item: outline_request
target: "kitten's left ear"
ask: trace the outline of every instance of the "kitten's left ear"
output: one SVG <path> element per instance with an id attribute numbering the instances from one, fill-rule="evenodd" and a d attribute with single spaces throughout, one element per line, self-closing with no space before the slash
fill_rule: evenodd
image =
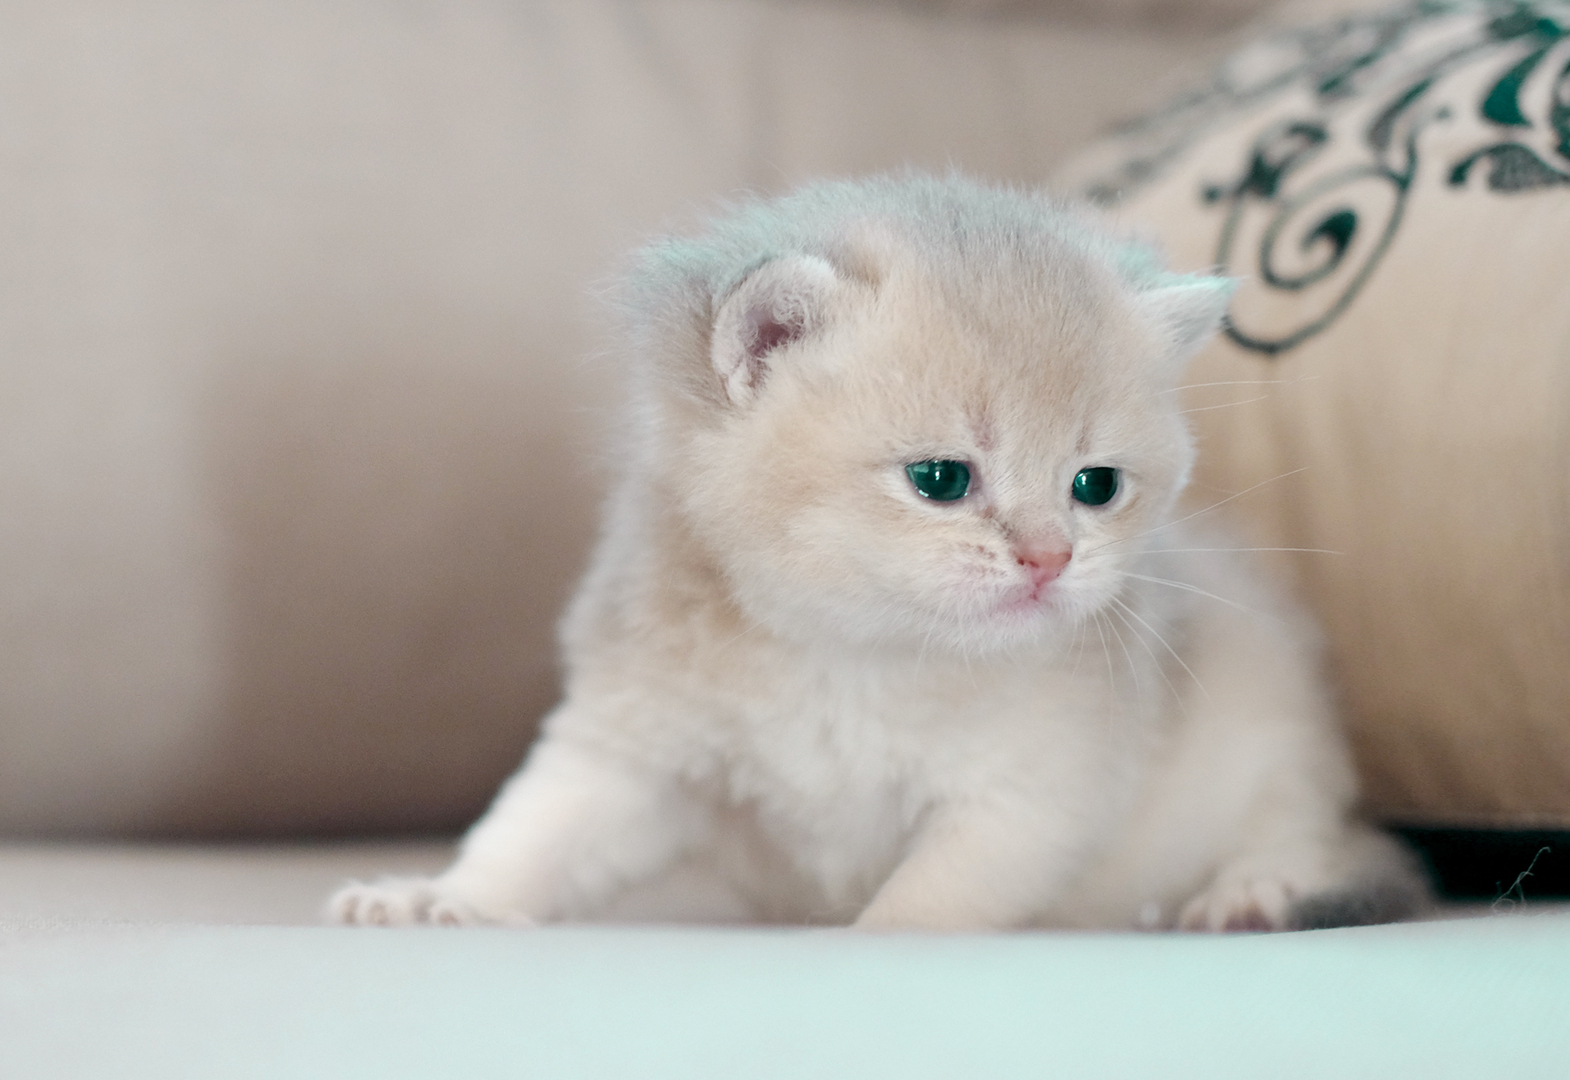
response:
<path id="1" fill-rule="evenodd" d="M 711 361 L 731 401 L 739 405 L 753 400 L 767 376 L 770 354 L 814 333 L 822 324 L 832 299 L 842 283 L 832 264 L 815 256 L 789 255 L 771 259 L 752 272 L 721 304 L 712 329 Z"/>
<path id="2" fill-rule="evenodd" d="M 1174 364 L 1186 361 L 1204 345 L 1220 327 L 1238 283 L 1234 278 L 1207 275 L 1164 275 L 1139 294 L 1139 305 L 1168 338 L 1167 359 Z"/>

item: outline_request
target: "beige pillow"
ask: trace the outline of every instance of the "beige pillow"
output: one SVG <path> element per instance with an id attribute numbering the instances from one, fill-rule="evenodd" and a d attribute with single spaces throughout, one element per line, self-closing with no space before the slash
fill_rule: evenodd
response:
<path id="1" fill-rule="evenodd" d="M 1243 278 L 1227 335 L 1194 365 L 1192 402 L 1203 449 L 1195 496 L 1237 512 L 1261 546 L 1330 550 L 1281 555 L 1327 626 L 1335 677 L 1343 695 L 1372 810 L 1389 819 L 1415 823 L 1570 826 L 1570 3 L 1422 3 L 1266 36 L 1224 66 L 1209 87 L 1102 144 L 1071 167 L 1066 178 L 1097 193 L 1126 224 L 1160 235 L 1181 268 L 1216 266 Z"/>

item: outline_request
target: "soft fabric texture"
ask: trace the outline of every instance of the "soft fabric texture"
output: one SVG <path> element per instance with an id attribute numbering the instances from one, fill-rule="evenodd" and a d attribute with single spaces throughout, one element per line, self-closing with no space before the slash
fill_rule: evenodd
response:
<path id="1" fill-rule="evenodd" d="M 1076 161 L 1065 179 L 1112 204 L 1120 221 L 1162 238 L 1176 265 L 1242 275 L 1228 333 L 1192 367 L 1192 415 L 1200 432 L 1199 500 L 1226 500 L 1260 545 L 1304 550 L 1280 557 L 1324 622 L 1371 809 L 1389 819 L 1435 824 L 1570 826 L 1570 95 L 1570 4 L 1416 3 L 1265 37 L 1224 65 L 1212 83 Z"/>
<path id="2" fill-rule="evenodd" d="M 12 833 L 275 833 L 461 827 L 519 761 L 538 717 L 558 696 L 552 628 L 582 564 L 609 459 L 598 446 L 617 373 L 594 361 L 606 316 L 592 289 L 640 237 L 735 190 L 910 164 L 1033 180 L 1109 121 L 1152 100 L 1148 72 L 1167 72 L 1211 43 L 1132 29 L 927 15 L 884 5 L 703 0 L 298 3 L 68 2 L 9 4 L 0 15 L 0 139 L 11 155 L 0 229 L 0 831 Z"/>

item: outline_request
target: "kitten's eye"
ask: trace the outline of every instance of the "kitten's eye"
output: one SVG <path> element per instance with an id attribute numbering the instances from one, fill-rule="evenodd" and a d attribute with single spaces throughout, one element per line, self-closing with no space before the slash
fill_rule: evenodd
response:
<path id="1" fill-rule="evenodd" d="M 948 460 L 929 460 L 906 465 L 906 473 L 917 492 L 925 498 L 941 501 L 952 501 L 962 498 L 967 492 L 971 478 L 969 468 L 961 462 Z"/>
<path id="2" fill-rule="evenodd" d="M 1114 497 L 1118 488 L 1118 470 L 1110 467 L 1095 467 L 1082 470 L 1075 476 L 1072 485 L 1072 494 L 1075 499 L 1087 505 L 1098 506 L 1106 503 Z"/>

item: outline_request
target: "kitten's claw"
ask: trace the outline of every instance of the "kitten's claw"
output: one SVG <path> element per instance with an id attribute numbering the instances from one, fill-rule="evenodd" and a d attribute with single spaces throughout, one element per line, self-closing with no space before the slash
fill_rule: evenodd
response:
<path id="1" fill-rule="evenodd" d="M 421 878 L 386 878 L 374 883 L 354 882 L 340 889 L 329 899 L 325 915 L 328 921 L 349 925 L 388 926 L 424 925 L 455 926 L 479 925 L 488 921 L 470 906 L 442 891 L 434 880 Z"/>
<path id="2" fill-rule="evenodd" d="M 1281 879 L 1270 877 L 1219 880 L 1187 903 L 1179 916 L 1178 925 L 1182 930 L 1220 932 L 1243 931 L 1248 932 L 1275 931 L 1287 928 L 1295 896 L 1293 890 Z"/>

